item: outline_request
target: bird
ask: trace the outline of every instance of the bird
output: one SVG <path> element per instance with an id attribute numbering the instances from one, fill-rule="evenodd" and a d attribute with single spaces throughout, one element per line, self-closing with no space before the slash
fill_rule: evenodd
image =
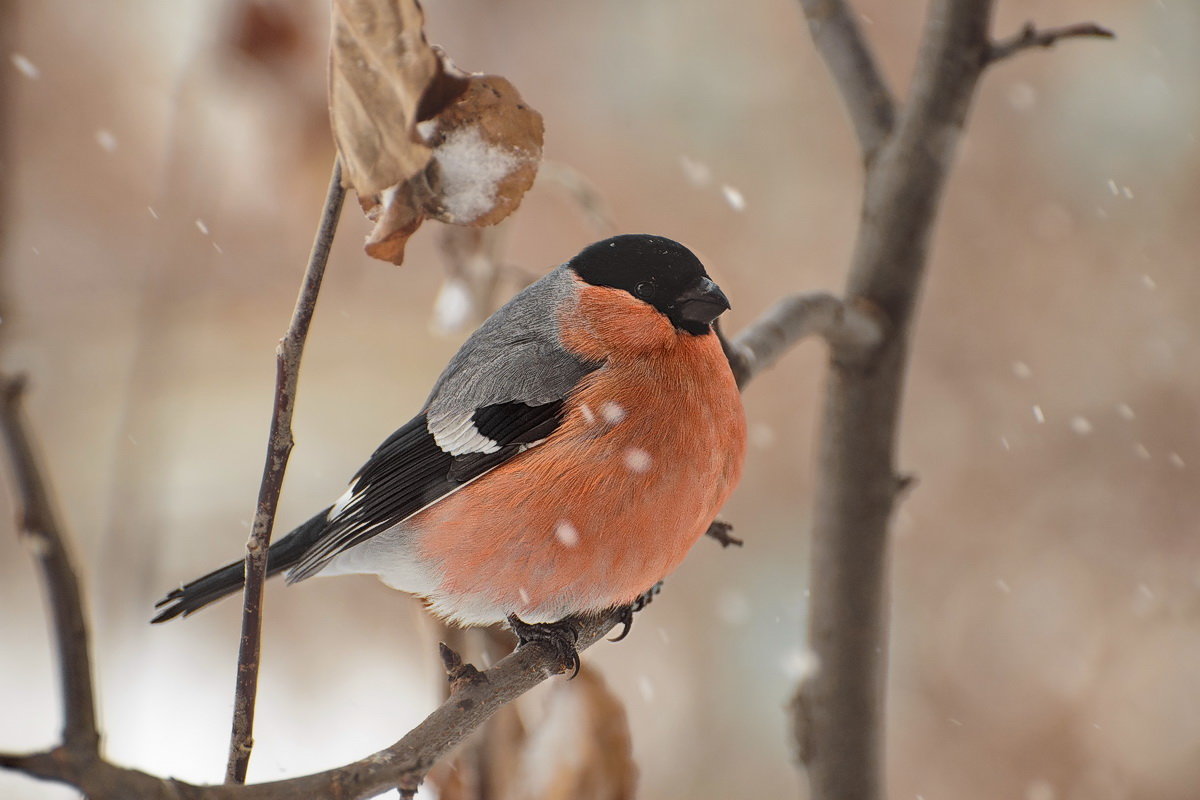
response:
<path id="1" fill-rule="evenodd" d="M 707 530 L 741 478 L 747 428 L 740 394 L 713 323 L 731 304 L 697 258 L 686 246 L 662 236 L 626 233 L 594 243 L 520 292 L 482 323 L 449 361 L 418 414 L 380 444 L 336 501 L 269 547 L 267 575 L 285 574 L 289 585 L 316 575 L 375 574 L 387 585 L 423 598 L 432 613 L 462 627 L 507 624 L 523 644 L 548 641 L 567 666 L 579 669 L 576 621 L 585 614 L 640 607 Z M 179 587 L 158 603 L 155 624 L 186 615 L 243 588 L 244 568 L 241 559 Z"/>

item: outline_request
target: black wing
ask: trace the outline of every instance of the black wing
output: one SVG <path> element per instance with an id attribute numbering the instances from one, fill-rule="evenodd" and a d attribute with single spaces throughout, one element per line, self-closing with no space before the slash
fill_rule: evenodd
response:
<path id="1" fill-rule="evenodd" d="M 559 424 L 564 401 L 560 400 L 533 406 L 517 402 L 495 404 L 476 409 L 464 423 L 462 439 L 473 445 L 471 450 L 456 455 L 443 448 L 430 431 L 424 412 L 391 435 L 372 455 L 352 481 L 348 498 L 331 509 L 328 526 L 286 577 L 290 584 L 317 573 L 339 554 L 396 525 L 547 437 Z"/>

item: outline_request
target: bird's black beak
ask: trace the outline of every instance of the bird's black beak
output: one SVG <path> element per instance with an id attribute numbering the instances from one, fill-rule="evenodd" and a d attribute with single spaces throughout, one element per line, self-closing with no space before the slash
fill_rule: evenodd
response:
<path id="1" fill-rule="evenodd" d="M 679 316 L 686 321 L 705 325 L 709 325 L 722 313 L 731 307 L 727 297 L 717 285 L 707 277 L 703 277 L 697 284 L 681 293 L 677 300 Z"/>

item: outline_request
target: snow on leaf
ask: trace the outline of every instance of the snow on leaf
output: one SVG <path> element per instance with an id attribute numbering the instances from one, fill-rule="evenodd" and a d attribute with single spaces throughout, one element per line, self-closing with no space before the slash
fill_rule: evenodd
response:
<path id="1" fill-rule="evenodd" d="M 369 256 L 401 264 L 406 243 L 427 217 L 454 224 L 480 226 L 496 224 L 515 210 L 534 179 L 541 159 L 543 128 L 541 115 L 525 103 L 510 82 L 496 75 L 467 74 L 456 68 L 446 54 L 426 41 L 423 29 L 424 14 L 417 0 L 335 0 L 330 78 L 330 114 L 346 186 L 356 190 L 362 209 L 374 223 L 365 248 Z"/>
<path id="2" fill-rule="evenodd" d="M 427 140 L 433 149 L 433 160 L 427 172 L 431 195 L 425 202 L 425 211 L 429 216 L 447 223 L 478 226 L 492 225 L 504 219 L 518 207 L 525 193 L 533 184 L 541 158 L 544 127 L 541 115 L 525 103 L 516 88 L 505 78 L 494 75 L 472 75 L 467 78 L 466 89 L 437 116 L 437 126 Z"/>

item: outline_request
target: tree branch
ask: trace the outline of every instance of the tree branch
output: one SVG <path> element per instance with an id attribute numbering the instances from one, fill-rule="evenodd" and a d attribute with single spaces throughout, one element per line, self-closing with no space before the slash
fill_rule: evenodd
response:
<path id="1" fill-rule="evenodd" d="M 821 421 L 810 571 L 809 643 L 820 669 L 800 686 L 792 707 L 797 759 L 805 766 L 814 800 L 878 800 L 883 797 L 883 722 L 887 643 L 887 529 L 896 494 L 895 440 L 907 358 L 908 334 L 926 263 L 928 243 L 941 193 L 988 45 L 987 28 L 992 0 L 934 0 L 924 33 L 909 102 L 867 172 L 861 221 L 847 286 L 848 303 L 864 302 L 880 310 L 888 321 L 886 336 L 867 367 L 832 362 Z"/>
<path id="2" fill-rule="evenodd" d="M 800 0 L 814 43 L 833 77 L 855 130 L 864 163 L 870 163 L 879 148 L 892 131 L 896 112 L 893 97 L 878 69 L 871 51 L 867 46 L 855 19 L 854 13 L 844 0 Z"/>
<path id="3" fill-rule="evenodd" d="M 563 668 L 551 648 L 534 644 L 512 652 L 489 669 L 468 678 L 464 673 L 465 666 L 444 655 L 454 686 L 451 696 L 415 728 L 390 747 L 345 766 L 305 776 L 259 784 L 201 786 L 160 778 L 95 759 L 84 759 L 71 747 L 26 755 L 0 754 L 0 766 L 16 769 L 36 777 L 73 785 L 92 798 L 117 798 L 136 797 L 140 800 L 290 800 L 297 797 L 348 800 L 371 797 L 398 787 L 403 793 L 414 791 L 433 764 L 502 707 Z M 580 652 L 602 638 L 621 620 L 616 610 L 582 620 L 578 648 Z"/>
<path id="4" fill-rule="evenodd" d="M 0 421 L 21 509 L 19 527 L 41 571 L 41 577 L 52 615 L 64 709 L 63 743 L 92 760 L 99 758 L 100 735 L 97 727 L 88 634 L 78 580 L 29 436 L 21 406 L 25 383 L 23 378 L 0 376 Z"/>
<path id="5" fill-rule="evenodd" d="M 247 544 L 242 629 L 239 647 L 234 709 L 226 777 L 227 782 L 244 783 L 251 753 L 254 714 L 261 648 L 262 611 L 268 552 L 285 471 L 293 444 L 291 425 L 302 353 L 338 222 L 345 192 L 342 186 L 340 162 L 336 156 L 321 219 L 289 327 L 276 351 L 276 384 L 267 455 L 251 535 Z"/>
<path id="6" fill-rule="evenodd" d="M 820 665 L 816 673 L 801 683 L 791 705 L 796 758 L 806 768 L 813 800 L 878 800 L 884 796 L 882 743 L 887 644 L 887 527 L 896 499 L 909 483 L 897 475 L 895 463 L 897 427 L 907 362 L 908 339 L 928 257 L 929 242 L 942 192 L 979 76 L 996 53 L 988 36 L 993 0 L 933 0 L 922 39 L 909 101 L 867 168 L 860 225 L 846 289 L 846 305 L 870 308 L 886 320 L 881 341 L 866 364 L 833 360 L 821 420 L 810 572 L 809 645 Z M 851 94 L 838 82 L 849 106 L 860 102 Z"/>
<path id="7" fill-rule="evenodd" d="M 832 356 L 836 361 L 859 362 L 868 356 L 883 338 L 882 321 L 865 306 L 848 305 L 830 293 L 792 295 L 783 299 L 748 326 L 732 341 L 728 340 L 718 327 L 718 332 L 739 388 L 743 389 L 752 377 L 770 366 L 784 353 L 805 337 L 818 334 L 829 344 Z"/>
<path id="8" fill-rule="evenodd" d="M 1023 50 L 1040 47 L 1049 48 L 1053 46 L 1061 39 L 1087 37 L 1112 39 L 1116 37 L 1112 31 L 1093 23 L 1083 23 L 1055 28 L 1051 28 L 1039 31 L 1032 22 L 1027 22 L 1020 32 L 1010 37 L 992 43 L 987 57 L 989 64 L 1005 59 Z"/>

